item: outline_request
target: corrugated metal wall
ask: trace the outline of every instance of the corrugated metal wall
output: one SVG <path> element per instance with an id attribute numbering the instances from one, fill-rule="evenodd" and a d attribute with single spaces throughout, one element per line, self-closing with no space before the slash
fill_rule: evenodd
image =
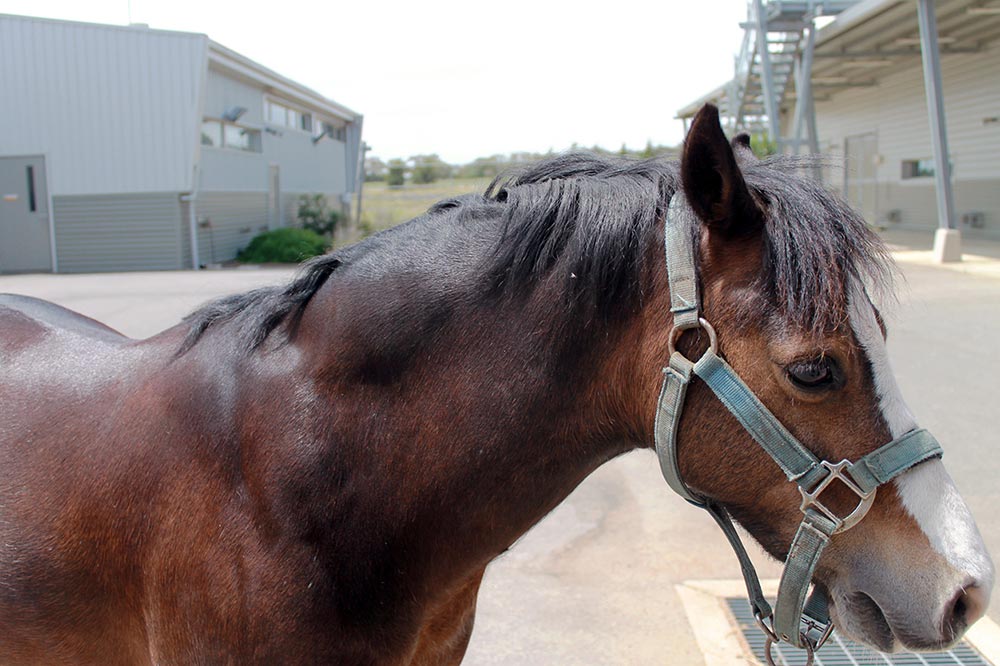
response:
<path id="1" fill-rule="evenodd" d="M 267 202 L 267 193 L 237 192 L 202 192 L 197 197 L 198 241 L 200 261 L 205 264 L 227 261 L 233 259 L 239 250 L 243 249 L 255 235 L 268 229 Z"/>
<path id="2" fill-rule="evenodd" d="M 0 119 L 0 154 L 45 154 L 49 164 L 50 186 L 54 196 L 190 190 L 199 123 L 198 101 L 207 48 L 206 36 L 136 28 L 84 24 L 0 15 Z"/>
<path id="3" fill-rule="evenodd" d="M 911 67 L 885 77 L 874 87 L 853 89 L 836 94 L 831 100 L 817 102 L 816 109 L 821 152 L 842 154 L 846 137 L 872 132 L 877 135 L 877 197 L 878 219 L 869 222 L 916 228 L 934 228 L 937 224 L 933 178 L 902 179 L 902 161 L 931 158 L 932 149 L 920 59 L 915 58 Z M 994 43 L 981 53 L 942 56 L 942 69 L 948 137 L 953 167 L 957 215 L 971 211 L 986 212 L 986 229 L 969 232 L 1000 236 L 1000 131 L 1000 124 L 984 123 L 984 119 L 997 116 L 1000 104 L 1000 44 Z M 901 223 L 889 223 L 885 220 L 890 211 L 900 211 Z M 833 185 L 843 188 L 842 179 Z"/>
<path id="4" fill-rule="evenodd" d="M 53 207 L 59 272 L 94 272 L 118 270 L 155 270 L 183 268 L 182 247 L 181 206 L 177 192 L 129 195 L 53 197 Z"/>

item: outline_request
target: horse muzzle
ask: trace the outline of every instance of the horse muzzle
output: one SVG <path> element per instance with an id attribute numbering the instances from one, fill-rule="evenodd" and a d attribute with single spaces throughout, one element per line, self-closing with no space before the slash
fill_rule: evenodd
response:
<path id="1" fill-rule="evenodd" d="M 956 642 L 987 611 L 994 582 L 995 569 L 968 508 L 959 495 L 940 461 L 930 461 L 906 473 L 896 481 L 898 495 L 909 519 L 893 525 L 871 525 L 873 533 L 859 532 L 853 555 L 845 567 L 831 567 L 836 573 L 827 582 L 834 622 L 844 633 L 884 651 L 943 649 Z"/>
<path id="2" fill-rule="evenodd" d="M 831 615 L 838 629 L 848 636 L 884 652 L 896 652 L 900 650 L 923 651 L 946 649 L 959 640 L 968 628 L 986 613 L 990 592 L 977 584 L 969 584 L 956 591 L 947 601 L 928 613 L 919 608 L 902 608 L 885 603 L 881 604 L 872 596 L 864 592 L 833 593 L 831 604 Z"/>

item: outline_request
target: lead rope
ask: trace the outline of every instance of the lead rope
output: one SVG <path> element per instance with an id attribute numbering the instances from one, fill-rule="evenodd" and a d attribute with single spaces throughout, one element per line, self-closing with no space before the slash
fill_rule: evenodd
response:
<path id="1" fill-rule="evenodd" d="M 714 329 L 700 314 L 694 247 L 699 222 L 680 191 L 671 198 L 665 223 L 665 251 L 674 324 L 669 343 L 670 356 L 657 407 L 654 436 L 661 471 L 669 486 L 688 501 L 708 511 L 725 534 L 738 558 L 756 623 L 766 633 L 765 656 L 772 666 L 772 644 L 784 641 L 807 651 L 807 666 L 813 662 L 813 653 L 828 639 L 834 628 L 829 616 L 827 598 L 818 587 L 807 597 L 815 568 L 832 535 L 850 528 L 863 518 L 874 501 L 876 488 L 916 464 L 942 454 L 939 444 L 926 430 L 914 430 L 868 454 L 854 464 L 846 460 L 835 464 L 819 460 L 774 417 L 718 353 L 718 343 Z M 776 461 L 788 479 L 798 485 L 802 498 L 803 519 L 788 551 L 774 613 L 762 592 L 756 572 L 725 507 L 692 492 L 682 480 L 678 464 L 676 440 L 688 385 L 695 374 L 701 378 L 765 451 Z M 818 501 L 824 489 L 835 480 L 839 480 L 860 498 L 856 510 L 842 519 Z M 709 349 L 694 363 L 674 348 L 683 331 L 701 327 L 709 335 Z"/>

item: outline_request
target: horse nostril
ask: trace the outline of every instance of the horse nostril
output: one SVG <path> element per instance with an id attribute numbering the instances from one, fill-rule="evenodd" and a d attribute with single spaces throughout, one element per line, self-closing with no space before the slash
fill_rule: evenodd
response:
<path id="1" fill-rule="evenodd" d="M 945 623 L 945 634 L 952 640 L 956 639 L 970 626 L 983 616 L 987 607 L 988 595 L 981 587 L 975 584 L 971 584 L 966 586 L 955 595 L 948 612 L 944 615 Z"/>

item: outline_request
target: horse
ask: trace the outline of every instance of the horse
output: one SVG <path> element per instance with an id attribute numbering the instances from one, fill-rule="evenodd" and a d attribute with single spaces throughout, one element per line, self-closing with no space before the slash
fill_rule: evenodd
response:
<path id="1" fill-rule="evenodd" d="M 594 469 L 624 452 L 653 446 L 657 395 L 671 348 L 696 359 L 711 343 L 788 430 L 824 460 L 856 459 L 916 427 L 889 369 L 883 320 L 871 300 L 879 289 L 891 291 L 893 268 L 884 245 L 857 214 L 821 185 L 799 175 L 803 163 L 789 157 L 753 158 L 745 136 L 727 140 L 714 107 L 705 106 L 691 125 L 680 160 L 628 161 L 574 153 L 556 156 L 494 181 L 485 193 L 441 200 L 423 216 L 311 261 L 290 283 L 215 300 L 160 334 L 138 341 L 52 303 L 11 295 L 0 303 L 0 663 L 218 663 L 447 664 L 461 661 L 472 631 L 477 593 L 486 566 L 557 505 Z M 923 461 L 880 488 L 863 521 L 831 538 L 813 575 L 840 630 L 881 650 L 942 648 L 955 642 L 987 608 L 995 570 L 972 518 L 938 458 Z M 725 508 L 774 558 L 786 556 L 801 515 L 797 489 L 702 382 L 693 380 L 677 432 L 677 464 L 687 487 Z M 690 233 L 703 317 L 714 329 L 673 330 L 663 236 L 670 200 L 683 193 L 697 222 Z M 839 486 L 823 496 L 832 508 L 857 501 Z"/>

